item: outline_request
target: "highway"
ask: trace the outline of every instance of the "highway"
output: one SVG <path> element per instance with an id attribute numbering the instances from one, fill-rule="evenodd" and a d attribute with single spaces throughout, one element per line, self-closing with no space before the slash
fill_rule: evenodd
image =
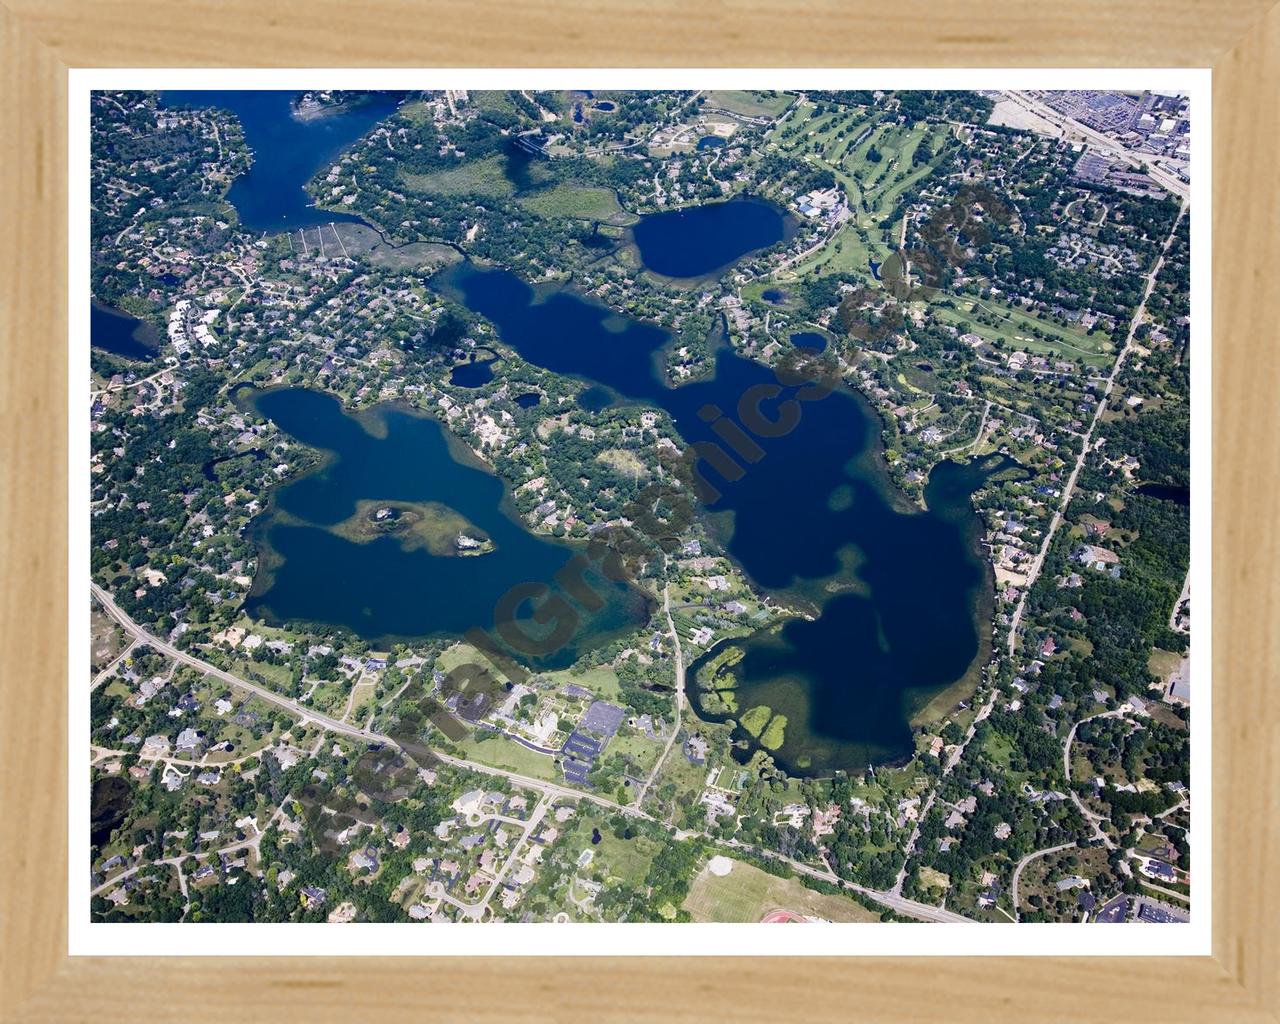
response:
<path id="1" fill-rule="evenodd" d="M 1155 182 L 1185 203 L 1190 197 L 1190 185 L 1159 166 L 1157 154 L 1129 150 L 1120 142 L 1083 124 L 1025 93 L 1006 90 L 1004 96 L 1052 124 L 1060 130 L 1064 138 L 1070 135 L 1100 150 L 1115 156 L 1136 169 L 1145 166 L 1147 175 Z"/>

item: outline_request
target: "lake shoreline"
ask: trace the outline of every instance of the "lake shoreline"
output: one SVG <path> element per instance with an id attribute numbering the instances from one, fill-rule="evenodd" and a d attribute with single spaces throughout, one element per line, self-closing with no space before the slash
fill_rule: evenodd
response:
<path id="1" fill-rule="evenodd" d="M 349 411 L 339 396 L 327 390 L 284 386 L 260 390 L 249 386 L 238 389 L 236 400 L 318 455 L 315 463 L 274 487 L 266 505 L 247 530 L 258 554 L 258 565 L 245 606 L 246 613 L 270 626 L 306 627 L 322 634 L 347 632 L 375 645 L 460 638 L 470 627 L 491 628 L 494 611 L 509 589 L 528 580 L 552 584 L 562 563 L 587 551 L 588 541 L 555 538 L 530 530 L 514 506 L 511 485 L 430 412 L 399 400 Z M 424 546 L 406 546 L 393 536 L 377 536 L 357 543 L 339 532 L 365 504 L 381 506 L 435 504 L 466 521 L 484 549 L 433 556 Z M 534 670 L 565 667 L 588 650 L 644 627 L 657 609 L 657 597 L 632 583 L 603 586 L 607 606 L 597 615 L 586 615 L 568 645 L 541 657 L 514 656 Z M 328 447 L 318 438 L 300 439 L 276 418 L 298 402 L 313 412 L 328 408 L 335 432 Z M 322 616 L 303 610 L 324 602 L 326 589 L 306 582 L 312 572 L 327 580 L 337 574 L 350 580 L 340 600 L 346 611 Z M 384 624 L 437 621 L 438 628 L 380 628 Z M 290 565 L 302 542 L 318 554 Z M 361 495 L 358 489 L 373 478 L 384 493 Z M 407 446 L 415 458 L 399 458 L 400 447 Z M 339 598 L 328 593 L 330 607 Z M 352 494 L 350 510 L 342 504 Z"/>

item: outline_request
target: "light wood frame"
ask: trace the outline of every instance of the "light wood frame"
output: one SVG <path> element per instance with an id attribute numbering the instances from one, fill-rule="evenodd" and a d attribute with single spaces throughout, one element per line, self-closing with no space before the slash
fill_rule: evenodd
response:
<path id="1" fill-rule="evenodd" d="M 4 1021 L 235 1019 L 441 1019 L 466 1021 L 779 1019 L 846 1020 L 1276 1021 L 1280 1016 L 1280 857 L 1280 699 L 1276 617 L 1280 599 L 1275 479 L 1280 475 L 1280 300 L 1274 278 L 1280 263 L 1280 12 L 1269 0 L 1044 3 L 912 0 L 883 4 L 731 0 L 699 6 L 668 0 L 615 6 L 572 0 L 539 4 L 222 0 L 216 4 L 170 0 L 0 0 L 0 103 L 5 164 L 0 179 L 0 509 L 0 1013 Z M 722 959 L 183 959 L 68 958 L 66 904 L 67 608 L 67 69 L 73 67 L 281 66 L 964 66 L 1208 66 L 1214 68 L 1213 273 L 1214 351 L 1214 956 L 1172 959 L 769 959 L 746 964 Z"/>

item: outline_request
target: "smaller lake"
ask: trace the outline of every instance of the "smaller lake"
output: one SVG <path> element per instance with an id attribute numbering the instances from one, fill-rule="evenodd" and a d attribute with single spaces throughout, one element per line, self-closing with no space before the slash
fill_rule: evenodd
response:
<path id="1" fill-rule="evenodd" d="M 96 780 L 91 788 L 90 825 L 90 834 L 92 846 L 99 849 L 108 843 L 114 830 L 122 824 L 130 807 L 131 788 L 127 780 L 120 776 L 103 776 Z"/>
<path id="2" fill-rule="evenodd" d="M 741 197 L 730 200 L 646 215 L 631 229 L 644 268 L 661 276 L 680 279 L 697 278 L 721 271 L 747 255 L 795 235 L 796 222 L 772 203 L 753 197 Z"/>
<path id="3" fill-rule="evenodd" d="M 138 361 L 151 361 L 157 356 L 163 339 L 159 332 L 149 324 L 125 312 L 91 299 L 90 342 L 93 347 L 127 359 Z"/>
<path id="4" fill-rule="evenodd" d="M 450 383 L 455 386 L 466 388 L 478 388 L 492 381 L 494 376 L 493 367 L 498 361 L 496 354 L 490 354 L 487 358 L 477 359 L 478 352 L 473 354 L 470 360 L 454 367 L 450 376 Z"/>
<path id="5" fill-rule="evenodd" d="M 696 145 L 699 151 L 722 148 L 726 145 L 725 139 L 719 136 L 713 135 L 701 137 Z"/>
<path id="6" fill-rule="evenodd" d="M 790 342 L 795 347 L 818 352 L 825 351 L 827 344 L 827 337 L 819 332 L 798 332 L 790 335 Z"/>
<path id="7" fill-rule="evenodd" d="M 516 396 L 514 400 L 517 406 L 524 409 L 528 409 L 533 408 L 540 404 L 542 397 L 538 392 L 528 392 Z"/>
<path id="8" fill-rule="evenodd" d="M 1143 483 L 1136 488 L 1136 492 L 1145 496 L 1161 500 L 1171 501 L 1184 507 L 1190 507 L 1190 495 L 1189 488 L 1163 484 L 1149 483 Z"/>
<path id="9" fill-rule="evenodd" d="M 764 301 L 778 306 L 787 300 L 787 294 L 782 290 L 775 288 L 771 288 L 763 291 L 761 296 Z"/>

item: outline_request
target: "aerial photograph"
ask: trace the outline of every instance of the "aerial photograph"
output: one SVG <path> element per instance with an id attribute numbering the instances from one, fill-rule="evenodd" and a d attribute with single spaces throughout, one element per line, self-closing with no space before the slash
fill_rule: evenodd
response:
<path id="1" fill-rule="evenodd" d="M 1155 91 L 715 90 L 688 90 L 92 91 L 89 102 L 89 316 L 89 441 L 88 658 L 73 686 L 88 686 L 87 784 L 90 923 L 160 923 L 1185 923 L 1191 920 L 1191 107 L 1188 95 Z"/>

